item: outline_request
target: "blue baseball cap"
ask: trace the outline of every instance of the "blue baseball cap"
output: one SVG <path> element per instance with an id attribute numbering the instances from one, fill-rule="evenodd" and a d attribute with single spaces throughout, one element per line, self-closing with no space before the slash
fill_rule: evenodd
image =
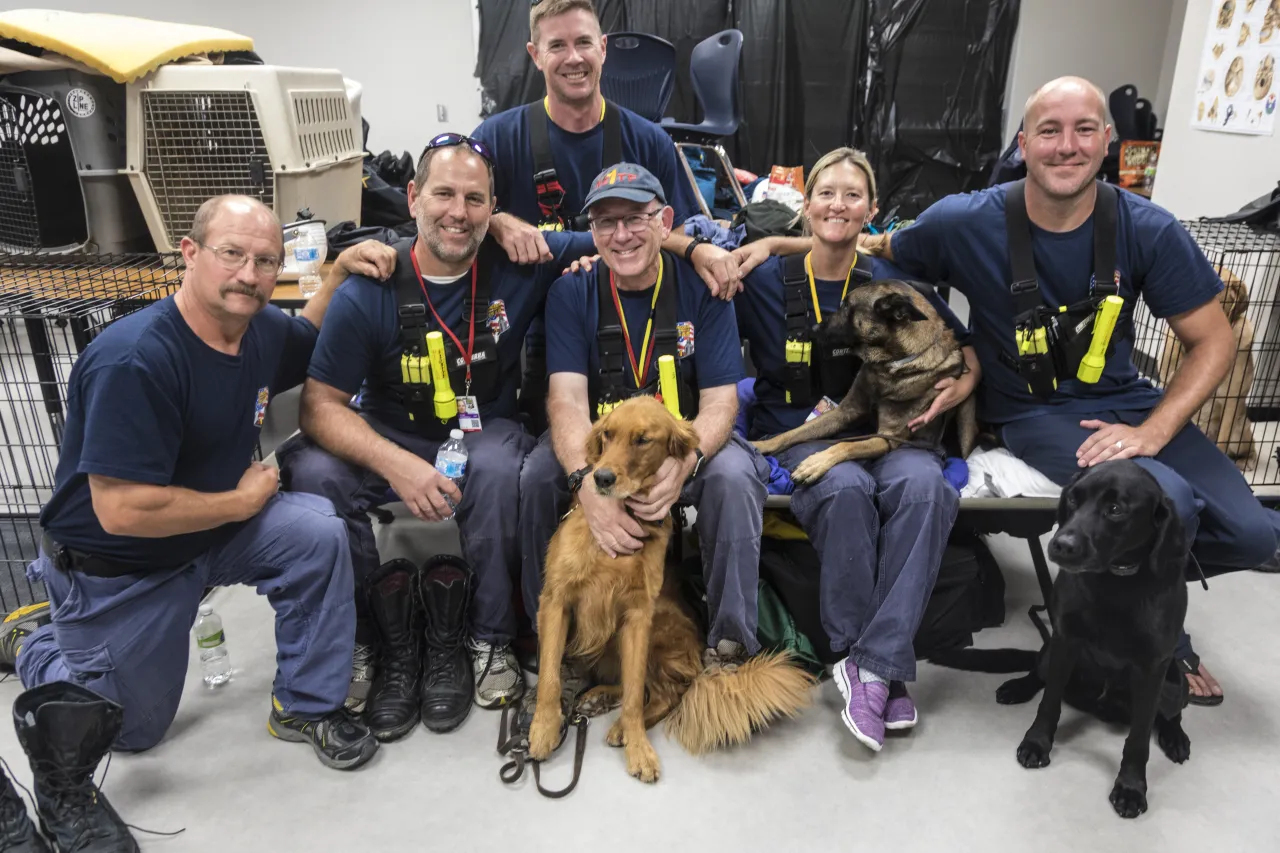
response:
<path id="1" fill-rule="evenodd" d="M 619 198 L 641 203 L 645 203 L 655 199 L 666 205 L 666 199 L 661 183 L 653 174 L 641 166 L 623 162 L 605 169 L 594 179 L 586 196 L 582 213 L 586 213 L 591 206 L 602 200 L 610 198 Z"/>

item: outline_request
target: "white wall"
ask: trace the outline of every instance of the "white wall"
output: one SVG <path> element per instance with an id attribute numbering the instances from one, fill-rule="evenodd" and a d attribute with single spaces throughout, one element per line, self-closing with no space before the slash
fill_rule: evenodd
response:
<path id="1" fill-rule="evenodd" d="M 1194 94 L 1209 15 L 1211 0 L 1188 0 L 1170 103 L 1170 118 L 1165 132 L 1152 200 L 1183 219 L 1227 214 L 1274 188 L 1280 176 L 1280 135 L 1258 136 L 1219 133 L 1192 128 L 1190 121 L 1195 101 Z"/>
<path id="2" fill-rule="evenodd" d="M 376 154 L 388 148 L 397 155 L 406 150 L 416 157 L 429 137 L 445 129 L 469 133 L 479 121 L 480 87 L 475 75 L 478 27 L 473 0 L 397 0 L 357 3 L 329 0 L 59 0 L 48 7 L 73 12 L 104 12 L 172 22 L 217 26 L 253 38 L 257 53 L 269 64 L 333 68 L 363 85 L 362 112 L 370 127 L 368 148 Z M 438 104 L 446 109 L 447 121 L 437 121 Z"/>
<path id="3" fill-rule="evenodd" d="M 1160 99 L 1162 74 L 1165 70 L 1165 52 L 1171 17 L 1182 0 L 1022 0 L 1010 69 L 1003 140 L 1007 145 L 1021 122 L 1023 105 L 1039 86 L 1061 75 L 1079 75 L 1091 80 L 1108 93 L 1124 84 L 1132 84 L 1138 87 L 1139 97 L 1150 99 L 1162 125 L 1165 121 L 1165 109 Z"/>

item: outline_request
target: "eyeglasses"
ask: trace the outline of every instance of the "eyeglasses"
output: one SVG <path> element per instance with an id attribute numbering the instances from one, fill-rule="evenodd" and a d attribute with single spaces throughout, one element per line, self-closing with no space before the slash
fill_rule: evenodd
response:
<path id="1" fill-rule="evenodd" d="M 589 220 L 589 226 L 594 233 L 603 237 L 607 237 L 615 233 L 620 224 L 629 232 L 636 233 L 646 227 L 655 215 L 661 214 L 664 208 L 660 208 L 643 213 L 631 214 L 624 217 L 602 217 Z"/>
<path id="2" fill-rule="evenodd" d="M 213 247 L 202 243 L 197 244 L 213 253 L 222 266 L 229 271 L 239 271 L 251 257 L 239 248 L 228 246 Z M 283 271 L 284 263 L 283 258 L 273 255 L 252 256 L 255 272 L 262 276 L 277 276 Z"/>
<path id="3" fill-rule="evenodd" d="M 460 145 L 465 145 L 480 156 L 492 167 L 494 161 L 491 151 L 484 143 L 464 135 L 451 132 L 447 132 L 438 135 L 430 140 L 426 145 L 423 151 L 423 156 L 432 149 Z"/>

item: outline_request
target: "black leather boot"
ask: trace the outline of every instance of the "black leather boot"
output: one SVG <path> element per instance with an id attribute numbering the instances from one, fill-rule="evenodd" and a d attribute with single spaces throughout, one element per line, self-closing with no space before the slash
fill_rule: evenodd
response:
<path id="1" fill-rule="evenodd" d="M 448 555 L 438 555 L 425 563 L 422 569 L 419 587 L 425 620 L 425 671 L 421 694 L 421 717 L 428 730 L 439 733 L 451 731 L 461 725 L 470 711 L 474 686 L 474 675 L 465 644 L 468 633 L 467 616 L 471 597 L 472 571 L 464 560 Z"/>
<path id="2" fill-rule="evenodd" d="M 380 637 L 380 657 L 365 715 L 370 729 L 379 741 L 393 741 L 410 732 L 418 722 L 421 669 L 418 598 L 416 587 L 418 569 L 408 560 L 398 559 L 385 564 L 369 579 L 368 600 Z"/>
<path id="3" fill-rule="evenodd" d="M 5 772 L 0 771 L 0 851 L 7 853 L 52 853 L 49 845 L 37 831 L 28 814 L 26 804 Z"/>
<path id="4" fill-rule="evenodd" d="M 121 730 L 123 719 L 122 707 L 85 687 L 69 682 L 51 682 L 23 692 L 13 703 L 13 717 L 18 738 L 29 759 L 34 776 L 35 800 L 41 830 L 58 850 L 100 853 L 137 853 L 139 848 L 125 824 L 93 781 L 93 774 Z"/>

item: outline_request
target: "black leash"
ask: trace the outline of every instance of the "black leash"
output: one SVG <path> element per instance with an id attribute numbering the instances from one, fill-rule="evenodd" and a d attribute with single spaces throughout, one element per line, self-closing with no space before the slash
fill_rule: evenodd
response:
<path id="1" fill-rule="evenodd" d="M 527 733 L 520 732 L 515 720 L 508 722 L 511 705 L 504 706 L 501 718 L 497 750 L 500 755 L 510 755 L 511 759 L 499 769 L 499 778 L 506 784 L 513 784 L 523 776 L 526 765 L 531 765 L 537 789 L 543 796 L 553 799 L 563 798 L 573 791 L 580 778 L 583 759 L 585 753 L 588 718 L 575 710 L 570 716 L 568 721 L 576 730 L 573 770 L 571 781 L 565 788 L 557 791 L 549 790 L 542 785 L 540 777 L 540 766 L 542 762 L 528 757 Z"/>

